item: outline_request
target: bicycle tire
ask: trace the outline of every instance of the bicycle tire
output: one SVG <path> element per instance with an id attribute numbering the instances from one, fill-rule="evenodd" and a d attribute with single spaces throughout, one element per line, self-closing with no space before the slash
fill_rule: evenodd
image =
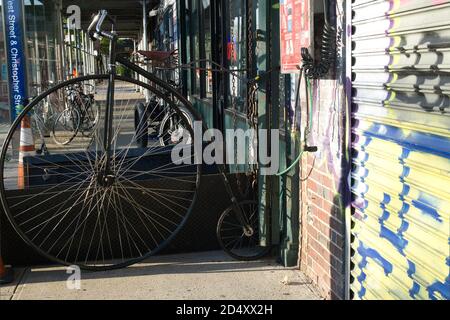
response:
<path id="1" fill-rule="evenodd" d="M 44 188 L 44 193 L 40 192 L 36 194 L 30 194 L 30 190 L 29 186 L 26 186 L 25 189 L 21 189 L 17 186 L 18 182 L 11 181 L 11 175 L 13 172 L 15 170 L 18 172 L 16 176 L 12 175 L 13 180 L 19 176 L 19 179 L 23 178 L 19 175 L 21 174 L 17 170 L 17 164 L 19 160 L 20 156 L 14 155 L 14 149 L 12 145 L 13 137 L 17 137 L 18 132 L 17 130 L 20 126 L 25 116 L 32 115 L 32 111 L 33 107 L 37 105 L 44 99 L 49 96 L 53 93 L 68 86 L 72 85 L 78 82 L 87 81 L 94 81 L 95 83 L 104 84 L 103 80 L 107 80 L 110 76 L 106 74 L 104 75 L 94 75 L 81 77 L 72 79 L 61 83 L 52 88 L 38 96 L 38 97 L 25 107 L 22 113 L 16 118 L 11 127 L 8 133 L 0 155 L 0 199 L 5 212 L 8 219 L 19 236 L 29 245 L 40 254 L 50 260 L 60 264 L 67 265 L 78 265 L 80 268 L 88 270 L 97 271 L 116 269 L 126 267 L 141 261 L 159 252 L 167 246 L 174 238 L 179 232 L 185 224 L 189 217 L 195 204 L 197 199 L 197 195 L 200 182 L 201 172 L 201 164 L 197 164 L 194 162 L 191 166 L 186 165 L 184 170 L 188 171 L 188 167 L 191 171 L 187 172 L 180 172 L 181 168 L 177 167 L 172 173 L 176 176 L 164 176 L 164 169 L 157 171 L 153 171 L 141 170 L 144 175 L 156 176 L 156 179 L 147 181 L 145 178 L 143 182 L 136 180 L 134 181 L 130 180 L 130 183 L 134 182 L 138 186 L 131 185 L 126 186 L 122 186 L 123 189 L 128 188 L 127 191 L 131 193 L 132 192 L 137 197 L 142 196 L 138 199 L 130 196 L 126 198 L 126 201 L 123 201 L 122 205 L 124 205 L 124 207 L 121 206 L 122 210 L 118 210 L 112 206 L 108 202 L 107 207 L 102 209 L 98 202 L 94 204 L 91 203 L 91 207 L 95 207 L 94 209 L 90 209 L 90 212 L 86 212 L 86 219 L 80 223 L 85 226 L 79 225 L 81 218 L 81 213 L 79 213 L 79 217 L 74 232 L 71 237 L 64 243 L 59 244 L 63 246 L 62 248 L 58 247 L 57 246 L 57 250 L 60 250 L 58 255 L 54 249 L 56 244 L 57 243 L 53 243 L 49 240 L 54 240 L 54 234 L 49 234 L 44 238 L 42 243 L 38 244 L 36 240 L 36 234 L 34 238 L 31 238 L 32 232 L 36 231 L 31 229 L 26 230 L 24 226 L 28 223 L 29 220 L 25 222 L 21 220 L 24 214 L 23 207 L 27 207 L 26 211 L 36 208 L 41 208 L 44 210 L 42 206 L 50 207 L 48 203 L 45 203 L 47 200 L 44 201 L 44 203 L 41 203 L 36 198 L 37 196 L 44 197 L 44 196 L 48 197 L 47 193 L 48 194 L 51 189 L 47 189 L 45 192 L 45 186 L 39 185 L 40 188 Z M 160 199 L 169 199 L 169 202 L 174 204 L 171 209 L 166 203 L 166 207 L 162 208 L 165 209 L 165 215 L 168 211 L 171 216 L 169 217 L 175 217 L 176 213 L 174 208 L 178 208 L 175 205 L 178 198 L 180 198 L 178 203 L 179 207 L 182 207 L 179 212 L 183 211 L 183 215 L 180 215 L 176 221 L 169 221 L 174 226 L 169 229 L 169 225 L 167 221 L 165 227 L 167 229 L 165 234 L 162 233 L 164 230 L 159 229 L 160 234 L 158 235 L 155 231 L 152 235 L 149 228 L 148 230 L 147 228 L 148 234 L 143 234 L 142 231 L 143 226 L 142 225 L 143 222 L 142 217 L 137 209 L 132 217 L 133 212 L 125 210 L 132 205 L 139 204 L 138 202 L 141 201 L 146 204 L 150 202 L 154 204 L 159 204 L 162 206 L 160 202 L 163 201 Z M 117 224 L 122 223 L 122 229 L 118 226 L 119 233 L 120 235 L 120 230 L 124 232 L 124 238 L 118 238 L 119 236 L 115 235 L 115 244 L 120 243 L 120 249 L 116 249 L 123 252 L 121 257 L 114 256 L 110 258 L 103 256 L 101 260 L 100 260 L 99 255 L 100 247 L 103 254 L 109 252 L 104 252 L 103 245 L 107 245 L 111 246 L 110 253 L 117 252 L 112 249 L 113 242 L 109 238 L 109 243 L 104 242 L 103 234 L 105 227 L 108 228 L 108 216 L 106 212 L 106 211 L 110 210 L 114 210 L 115 214 L 116 214 Z M 116 81 L 116 85 L 118 82 L 122 82 L 132 86 L 134 88 L 135 85 L 141 86 L 147 90 L 150 90 L 154 94 L 161 97 L 165 99 L 164 88 L 160 89 L 154 85 L 152 86 L 134 79 L 126 77 L 117 76 Z M 174 190 L 170 189 L 169 191 L 162 189 L 157 189 L 155 188 L 151 190 L 145 185 L 143 184 L 148 182 L 153 183 L 165 182 L 164 178 L 168 179 L 168 183 L 170 186 L 170 188 L 176 189 L 178 185 L 189 185 L 190 190 L 181 190 L 180 194 L 180 189 Z M 130 248 L 128 253 L 130 253 L 129 256 L 122 251 L 126 249 L 122 245 L 122 241 L 125 243 L 126 238 L 130 237 L 131 235 L 129 231 L 127 231 L 127 225 L 130 229 L 130 231 L 132 227 L 134 231 L 142 241 L 142 243 L 138 243 L 134 242 L 133 246 L 139 246 L 137 249 L 131 248 L 131 242 L 128 238 L 128 244 Z M 98 223 L 98 219 L 104 219 L 105 220 L 100 222 L 101 227 L 99 226 L 97 232 L 97 224 L 96 222 L 93 232 L 88 234 L 92 237 L 90 241 L 86 241 L 83 237 L 85 231 L 84 229 L 89 225 L 89 228 L 93 227 L 88 223 L 87 219 L 90 219 L 92 216 L 91 212 L 93 212 L 94 210 L 98 215 L 93 215 L 94 219 L 96 217 Z M 93 175 L 98 173 L 97 170 L 102 167 L 85 168 L 87 169 L 81 173 L 80 179 L 84 179 L 84 175 L 91 175 L 91 170 L 92 172 L 92 176 L 90 182 L 94 184 L 100 183 L 98 177 Z M 63 205 L 59 210 L 63 210 L 62 208 L 67 211 L 62 217 L 63 220 L 69 213 L 72 215 L 76 214 L 78 212 L 77 208 L 78 204 L 76 202 L 70 206 L 70 202 L 67 206 L 67 210 Z M 178 106 L 173 103 L 171 100 L 166 101 L 169 108 L 177 113 L 183 121 L 187 122 L 183 115 Z M 57 229 L 65 227 L 66 228 L 63 232 L 62 230 L 60 236 L 56 239 L 58 243 L 60 237 L 65 236 L 64 235 L 67 229 L 75 222 L 75 217 L 72 222 L 67 226 L 63 225 L 62 220 L 60 220 L 58 224 L 53 227 Z M 94 138 L 88 139 L 84 138 L 85 140 L 81 137 L 77 137 L 77 142 L 79 145 L 79 141 L 85 141 L 86 147 L 91 148 L 95 139 L 98 139 L 99 135 L 96 134 Z M 97 193 L 102 195 L 102 197 L 110 197 L 108 201 L 116 201 L 111 199 L 112 196 L 108 195 L 107 189 L 108 185 L 98 187 L 100 191 L 96 191 L 95 195 L 97 196 Z M 153 218 L 157 217 L 160 219 L 159 221 L 150 219 L 147 215 L 148 222 L 152 222 L 153 228 L 158 228 L 154 225 L 159 225 L 164 222 L 163 218 L 167 220 L 169 216 L 158 216 L 154 215 Z M 85 259 L 78 259 L 79 255 L 80 249 L 83 243 L 89 243 L 89 249 L 85 256 Z M 70 185 L 68 186 L 70 179 L 63 183 L 59 183 L 56 185 L 60 188 L 65 188 L 61 191 L 53 191 L 58 192 L 59 196 L 64 195 L 64 192 L 68 192 L 66 190 L 71 188 Z M 131 158 L 130 162 L 125 165 L 128 167 L 122 170 L 127 170 L 129 171 L 132 166 L 142 159 L 144 159 L 144 155 L 140 155 L 136 156 L 138 158 Z M 93 241 L 94 237 L 98 232 L 100 241 L 97 247 L 97 252 L 94 256 L 94 252 L 90 252 L 91 248 L 91 244 L 96 241 Z M 147 155 L 158 157 L 168 151 L 165 149 L 157 149 L 155 146 L 154 153 L 150 153 Z M 39 181 L 45 181 L 43 182 L 49 181 L 53 179 L 52 174 L 45 173 L 39 176 Z M 41 224 L 37 224 L 33 229 L 40 226 L 44 225 L 39 232 L 43 232 L 43 230 L 48 226 L 44 224 L 49 223 L 54 216 L 52 216 L 48 219 L 44 220 Z M 94 153 L 87 149 L 87 153 L 86 151 L 85 154 L 88 159 L 91 153 L 95 158 L 95 165 L 97 160 L 102 161 L 102 158 L 100 157 L 97 158 L 97 148 Z M 71 153 L 69 158 L 67 155 L 65 155 L 69 160 L 74 161 L 77 165 L 78 161 L 84 160 L 81 158 L 73 158 L 75 153 Z M 47 160 L 41 156 L 30 156 L 32 160 L 38 160 L 44 163 Z M 76 243 L 78 247 L 77 251 L 73 253 L 69 252 L 70 248 L 71 250 L 72 243 Z M 28 206 L 32 205 L 25 200 L 28 199 L 33 200 L 34 197 L 34 201 L 39 203 L 33 208 Z M 140 210 L 150 210 L 145 212 L 148 214 L 153 213 L 153 209 L 144 207 L 144 205 L 141 205 Z M 192 139 L 194 138 L 193 131 L 192 127 L 187 123 L 188 129 Z M 57 150 L 56 155 L 58 157 L 64 156 L 64 154 L 61 155 L 61 150 L 56 148 L 53 145 L 53 148 Z M 166 193 L 168 192 L 174 194 L 176 193 L 180 196 L 176 197 L 167 198 L 171 196 Z M 128 162 L 127 153 L 119 160 L 123 161 L 127 160 Z M 123 175 L 115 177 L 118 180 L 126 177 L 124 172 Z M 83 227 L 83 233 L 80 240 L 78 234 Z M 127 149 L 127 152 L 136 152 L 136 149 Z M 189 105 L 183 106 L 188 110 L 193 108 Z M 79 190 L 74 191 L 74 187 L 69 191 L 74 194 Z M 146 246 L 148 250 L 144 252 L 140 251 Z M 36 212 L 39 212 L 39 217 L 43 214 L 40 210 L 36 210 Z M 135 174 L 131 179 L 136 179 L 139 177 Z M 150 201 L 144 197 L 149 198 L 151 196 L 154 201 Z M 16 202 L 18 198 L 25 199 L 20 202 Z M 86 182 L 80 182 L 78 186 L 82 186 Z M 61 254 L 63 249 L 68 251 L 62 255 Z M 116 154 L 117 160 L 119 155 L 121 155 L 119 151 Z M 105 180 L 101 180 L 104 185 L 107 179 L 103 179 Z M 198 116 L 193 110 L 191 114 Z M 86 159 L 84 159 L 86 167 L 88 165 Z M 63 170 L 58 167 L 53 170 Z M 36 220 L 36 214 L 31 218 Z M 153 239 L 154 243 L 152 244 L 148 243 Z M 118 144 L 119 137 L 117 137 L 117 141 L 114 142 Z M 17 162 L 12 162 L 12 158 L 9 156 L 12 155 L 13 160 Z M 185 179 L 180 179 L 175 177 L 179 177 L 180 176 Z M 134 186 L 134 189 L 139 189 L 137 190 L 131 191 L 133 187 Z M 67 250 L 66 247 L 70 243 L 70 246 Z M 142 198 L 143 191 L 146 192 Z M 121 196 L 117 196 L 118 199 L 121 199 Z M 119 218 L 119 211 L 122 216 Z M 111 234 L 108 233 L 108 237 L 111 237 Z M 99 258 L 99 259 L 92 259 L 92 257 Z M 65 146 L 65 148 L 69 148 L 71 146 Z M 51 152 L 53 156 L 56 152 Z M 80 173 L 72 173 L 72 175 L 78 174 Z M 31 178 L 35 179 L 35 176 L 31 176 Z M 157 241 L 155 237 L 160 237 Z M 128 130 L 127 129 L 124 125 L 124 130 Z M 61 212 L 59 212 L 60 217 L 62 216 Z M 81 211 L 85 209 L 84 205 L 83 207 Z M 52 239 L 48 240 L 51 235 Z M 9 171 L 12 167 L 13 171 Z M 102 211 L 97 211 L 96 207 L 98 210 L 104 210 Z M 125 231 L 127 232 L 125 239 Z M 87 194 L 88 196 L 90 191 L 89 190 Z M 150 194 L 150 191 L 155 192 Z M 116 192 L 111 192 L 112 195 Z M 126 209 L 125 207 L 126 204 L 128 206 Z M 52 210 L 52 208 L 48 208 L 50 209 L 45 210 Z M 125 213 L 128 215 L 126 216 L 123 215 Z M 104 217 L 100 218 L 99 217 L 103 215 Z M 50 227 L 50 230 L 55 230 Z M 117 149 L 118 151 L 123 149 Z M 52 171 L 52 168 L 48 169 Z M 180 174 L 178 176 L 174 174 Z M 50 180 L 44 180 L 48 178 Z M 84 195 L 80 196 L 84 198 Z M 189 200 L 187 198 L 189 194 Z M 38 236 L 42 236 L 39 233 Z M 101 131 L 100 127 L 98 130 Z M 84 180 L 88 181 L 87 178 Z M 181 197 L 184 195 L 185 198 Z M 92 171 L 91 169 L 96 169 Z M 147 238 L 142 238 L 145 236 Z M 151 248 L 148 246 L 151 245 Z M 9 160 L 7 163 L 7 159 Z M 160 194 L 164 193 L 164 195 Z M 50 242 L 50 244 L 46 243 Z M 51 247 L 47 246 L 51 245 Z M 72 255 L 76 254 L 76 256 Z M 117 92 L 116 95 L 117 98 Z M 104 189 L 100 188 L 106 188 Z M 99 230 L 102 229 L 102 231 Z M 106 239 L 106 233 L 105 236 Z M 65 255 L 65 257 L 62 256 Z"/>
<path id="2" fill-rule="evenodd" d="M 236 260 L 247 261 L 259 260 L 270 253 L 271 247 L 267 246 L 264 247 L 259 245 L 259 225 L 258 202 L 254 200 L 246 200 L 238 203 L 254 231 L 254 234 L 250 236 L 246 236 L 243 231 L 243 227 L 236 216 L 232 205 L 222 213 L 218 221 L 216 232 L 218 241 L 223 251 Z M 248 247 L 244 249 L 244 245 L 245 240 L 248 240 Z"/>
<path id="3" fill-rule="evenodd" d="M 80 122 L 80 126 L 82 134 L 86 137 L 89 137 L 93 132 L 98 123 L 99 119 L 100 112 L 99 108 L 95 102 L 95 100 L 94 100 L 90 102 L 90 106 L 89 106 L 86 111 L 86 108 L 83 115 L 80 119 L 84 120 L 82 121 L 84 122 Z M 92 104 L 96 105 L 94 113 L 92 113 L 92 108 L 93 108 Z M 88 123 L 87 125 L 85 124 L 86 120 L 87 118 Z M 86 114 L 91 113 L 90 116 Z"/>
<path id="4" fill-rule="evenodd" d="M 161 146 L 165 146 L 178 143 L 181 136 L 183 136 L 183 128 L 175 128 L 170 124 L 168 124 L 168 121 L 176 120 L 177 115 L 172 112 L 166 114 L 159 125 L 159 130 L 158 135 L 160 142 Z M 193 116 L 186 108 L 180 107 L 180 110 L 184 115 L 191 127 L 193 124 Z M 166 140 L 163 136 L 167 129 L 167 125 L 170 125 L 172 127 L 170 130 L 170 135 Z M 187 142 L 190 143 L 192 142 Z"/>
<path id="5" fill-rule="evenodd" d="M 66 145 L 72 142 L 77 135 L 79 131 L 80 127 L 80 118 L 81 120 L 80 114 L 77 108 L 71 107 L 73 108 L 63 110 L 55 119 L 52 126 L 52 131 L 53 139 L 57 144 L 62 145 Z M 63 123 L 66 121 L 68 111 L 70 114 L 71 121 L 76 121 L 76 123 L 73 123 L 72 128 L 66 128 L 66 124 Z M 62 123 L 64 128 L 65 138 L 61 141 L 60 137 L 57 136 L 61 135 L 57 132 L 61 131 L 57 125 Z M 66 132 L 69 132 L 68 138 Z"/>

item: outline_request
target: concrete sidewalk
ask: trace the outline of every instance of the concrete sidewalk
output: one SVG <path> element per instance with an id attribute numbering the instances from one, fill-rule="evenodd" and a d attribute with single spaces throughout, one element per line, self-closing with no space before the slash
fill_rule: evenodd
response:
<path id="1" fill-rule="evenodd" d="M 237 299 L 273 300 L 288 299 L 320 299 L 317 291 L 307 278 L 299 271 L 291 268 L 284 268 L 271 260 L 265 260 L 254 262 L 241 262 L 230 259 L 223 252 L 208 252 L 154 257 L 143 263 L 125 269 L 98 273 L 82 272 L 81 290 L 71 290 L 67 288 L 67 280 L 69 276 L 64 267 L 40 267 L 15 270 L 16 276 L 16 284 L 0 287 L 0 299 L 8 300 L 49 299 L 158 299 L 206 299 L 210 300 Z"/>

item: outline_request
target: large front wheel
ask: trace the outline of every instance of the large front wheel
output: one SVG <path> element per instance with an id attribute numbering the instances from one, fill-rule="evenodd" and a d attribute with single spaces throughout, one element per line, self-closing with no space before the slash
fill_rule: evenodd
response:
<path id="1" fill-rule="evenodd" d="M 168 99 L 162 112 L 178 114 L 175 126 L 186 128 L 185 137 L 178 142 L 184 144 L 182 164 L 172 160 L 172 151 L 175 145 L 161 146 L 159 136 L 148 142 L 147 148 L 138 148 L 134 126 L 134 109 L 136 104 L 145 102 L 144 93 L 146 89 L 164 100 L 171 95 L 156 85 L 148 85 L 133 79 L 116 77 L 113 113 L 111 151 L 106 153 L 104 140 L 105 132 L 109 132 L 105 122 L 108 75 L 76 78 L 60 84 L 42 94 L 29 104 L 14 122 L 8 134 L 0 156 L 0 196 L 6 215 L 17 232 L 27 243 L 48 259 L 67 265 L 78 265 L 83 268 L 93 270 L 103 270 L 123 267 L 140 261 L 164 248 L 176 235 L 186 222 L 193 208 L 198 190 L 202 166 L 195 163 L 192 149 L 194 137 L 193 130 L 178 104 Z M 99 110 L 98 124 L 92 127 L 91 135 L 73 134 L 70 123 L 70 114 L 61 116 L 61 126 L 55 126 L 54 133 L 59 137 L 71 137 L 62 143 L 55 143 L 53 137 L 40 133 L 45 131 L 43 117 L 64 113 L 68 104 L 67 89 L 74 86 L 80 88 L 96 86 L 92 98 Z M 160 132 L 163 138 L 171 137 L 172 131 Z M 35 152 L 45 146 L 46 153 Z M 106 164 L 109 156 L 109 169 Z"/>

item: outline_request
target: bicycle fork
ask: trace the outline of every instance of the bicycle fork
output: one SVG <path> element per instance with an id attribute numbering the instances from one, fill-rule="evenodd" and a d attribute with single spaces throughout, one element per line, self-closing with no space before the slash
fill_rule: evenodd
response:
<path id="1" fill-rule="evenodd" d="M 103 135 L 103 145 L 106 157 L 105 166 L 103 172 L 100 173 L 99 180 L 101 184 L 108 186 L 114 183 L 115 178 L 114 174 L 111 169 L 112 146 L 113 132 L 114 101 L 115 91 L 116 65 L 116 37 L 114 36 L 110 43 L 110 55 L 109 76 L 107 94 L 104 123 L 105 125 Z"/>

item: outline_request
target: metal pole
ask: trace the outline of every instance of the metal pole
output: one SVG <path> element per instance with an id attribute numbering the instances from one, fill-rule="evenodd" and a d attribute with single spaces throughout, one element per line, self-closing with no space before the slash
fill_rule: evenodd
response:
<path id="1" fill-rule="evenodd" d="M 78 29 L 74 28 L 75 41 L 76 57 L 76 72 L 77 76 L 78 76 L 81 70 L 80 71 L 81 61 L 81 56 L 80 41 L 80 37 L 79 39 L 80 33 Z"/>
<path id="2" fill-rule="evenodd" d="M 31 3 L 33 6 L 33 16 L 34 38 L 34 47 L 36 74 L 36 83 L 32 84 L 38 86 L 37 92 L 34 94 L 40 94 L 42 89 L 43 91 L 42 82 L 41 60 L 40 58 L 39 51 L 39 45 L 37 29 L 37 20 L 36 18 L 37 16 L 35 12 L 35 4 L 33 0 Z"/>
<path id="3" fill-rule="evenodd" d="M 88 37 L 90 52 L 90 73 L 93 74 L 95 73 L 95 57 L 94 52 L 93 43 Z"/>
<path id="4" fill-rule="evenodd" d="M 85 58 L 85 52 L 84 37 L 84 33 L 82 30 L 80 33 L 80 56 L 81 54 L 80 71 L 81 71 L 83 76 L 87 73 L 86 72 L 85 65 L 86 67 Z"/>
<path id="5" fill-rule="evenodd" d="M 88 51 L 89 53 L 88 47 L 87 34 L 83 31 L 82 30 L 83 36 L 83 53 L 84 61 L 83 63 L 84 75 L 87 75 L 89 72 L 89 58 Z"/>
<path id="6" fill-rule="evenodd" d="M 72 47 L 72 38 L 70 25 L 69 21 L 67 22 L 68 40 L 67 44 L 68 50 L 69 66 L 69 70 L 68 77 L 70 78 L 72 74 L 73 70 L 73 66 L 72 55 L 73 52 Z"/>
<path id="7" fill-rule="evenodd" d="M 86 46 L 86 52 L 87 68 L 87 72 L 88 74 L 92 74 L 91 69 L 91 51 L 90 40 L 87 34 L 86 34 L 85 38 Z"/>
<path id="8" fill-rule="evenodd" d="M 60 75 L 59 74 L 60 79 L 58 80 L 65 80 L 66 78 L 66 71 L 67 73 L 66 66 L 66 62 L 65 41 L 65 37 L 63 25 L 62 14 L 61 9 L 62 11 L 62 1 L 60 0 L 57 4 L 57 21 L 58 25 L 57 28 L 58 28 L 60 32 L 59 36 L 60 38 L 58 42 L 59 44 L 60 62 L 61 66 Z"/>
<path id="9" fill-rule="evenodd" d="M 133 39 L 133 51 L 135 54 L 133 58 L 133 62 L 136 63 L 137 63 L 138 58 L 137 57 L 136 50 L 137 52 L 137 43 L 136 45 L 137 40 L 135 39 Z M 135 85 L 135 91 L 138 92 L 139 90 L 139 86 L 137 85 Z M 134 78 L 137 78 L 138 80 L 138 75 L 135 71 L 134 73 Z"/>
<path id="10" fill-rule="evenodd" d="M 147 0 L 143 0 L 142 2 L 143 12 L 143 50 L 147 51 L 149 50 L 148 45 L 148 39 L 147 28 L 148 24 L 147 7 Z M 149 91 L 147 90 L 146 89 L 144 94 L 145 96 L 146 102 L 149 102 Z M 149 67 L 147 65 L 146 70 L 149 71 Z M 148 83 L 147 79 L 146 82 L 147 83 Z"/>

